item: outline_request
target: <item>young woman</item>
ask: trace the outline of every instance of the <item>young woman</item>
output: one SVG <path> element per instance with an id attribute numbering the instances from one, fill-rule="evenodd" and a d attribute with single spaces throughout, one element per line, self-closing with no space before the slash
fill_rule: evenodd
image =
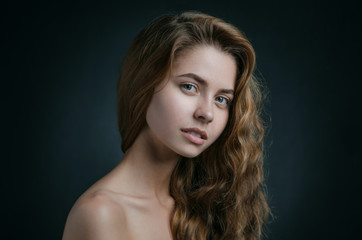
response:
<path id="1" fill-rule="evenodd" d="M 263 126 L 259 116 L 260 90 L 253 74 L 255 59 L 253 48 L 242 32 L 233 26 L 217 18 L 197 12 L 186 12 L 159 18 L 149 24 L 135 38 L 125 58 L 118 86 L 119 124 L 122 141 L 123 159 L 112 171 L 89 188 L 77 201 L 69 213 L 62 240 L 131 239 L 139 240 L 186 239 L 260 239 L 262 227 L 269 211 L 263 192 L 262 148 Z"/>

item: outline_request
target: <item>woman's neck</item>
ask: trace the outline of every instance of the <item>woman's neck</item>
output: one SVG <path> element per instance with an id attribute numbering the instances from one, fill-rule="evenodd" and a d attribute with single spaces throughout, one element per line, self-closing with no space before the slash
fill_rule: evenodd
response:
<path id="1" fill-rule="evenodd" d="M 145 127 L 138 136 L 134 143 L 126 152 L 123 158 L 117 168 L 120 177 L 122 189 L 133 195 L 150 198 L 156 198 L 162 202 L 165 200 L 169 199 L 169 184 L 171 175 L 174 168 L 180 158 L 181 157 L 165 146 L 154 137 L 148 127 Z"/>

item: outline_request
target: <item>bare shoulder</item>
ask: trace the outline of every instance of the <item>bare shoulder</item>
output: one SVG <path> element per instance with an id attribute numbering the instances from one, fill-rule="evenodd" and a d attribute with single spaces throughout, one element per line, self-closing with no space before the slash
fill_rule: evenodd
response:
<path id="1" fill-rule="evenodd" d="M 69 214 L 66 223 L 63 236 L 63 240 L 71 240 L 76 239 L 80 240 L 85 239 L 89 240 L 108 239 L 130 239 L 127 226 L 127 221 L 124 210 L 121 204 L 118 203 L 114 200 L 113 193 L 101 190 L 103 191 L 97 191 L 80 197 L 74 205 Z"/>

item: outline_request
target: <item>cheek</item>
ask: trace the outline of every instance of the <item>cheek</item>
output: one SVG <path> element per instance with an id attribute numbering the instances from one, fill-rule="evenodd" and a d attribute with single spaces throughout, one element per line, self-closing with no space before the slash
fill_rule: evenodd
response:
<path id="1" fill-rule="evenodd" d="M 176 92 L 169 91 L 162 91 L 154 95 L 152 99 L 149 107 L 147 111 L 146 120 L 148 124 L 151 128 L 154 128 L 160 133 L 168 130 L 169 127 L 177 126 L 178 122 L 182 117 L 185 113 L 183 110 L 182 106 L 185 106 L 185 102 L 180 99 Z"/>
<path id="2" fill-rule="evenodd" d="M 164 114 L 167 113 L 167 112 L 164 106 L 163 107 L 163 102 L 158 93 L 154 95 L 149 106 L 147 110 L 146 118 L 147 124 L 148 124 L 150 128 L 159 133 L 163 129 L 162 127 L 165 123 L 169 121 L 167 115 Z"/>
<path id="3" fill-rule="evenodd" d="M 218 118 L 216 119 L 214 127 L 215 132 L 216 136 L 214 137 L 218 138 L 224 130 L 227 124 L 229 116 L 228 112 L 223 112 L 221 113 L 220 113 Z"/>
<path id="4" fill-rule="evenodd" d="M 183 93 L 177 88 L 173 87 L 171 87 L 161 95 L 159 96 L 158 101 L 159 106 L 161 106 L 165 115 L 168 115 L 168 118 L 172 119 L 176 121 L 180 119 L 180 118 L 184 118 L 191 115 L 193 110 L 192 107 L 194 98 L 187 96 Z"/>

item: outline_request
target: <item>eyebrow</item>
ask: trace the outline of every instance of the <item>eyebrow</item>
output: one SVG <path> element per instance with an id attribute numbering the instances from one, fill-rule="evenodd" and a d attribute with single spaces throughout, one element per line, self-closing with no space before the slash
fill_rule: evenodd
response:
<path id="1" fill-rule="evenodd" d="M 207 81 L 203 79 L 199 76 L 193 73 L 185 73 L 187 74 L 183 74 L 176 77 L 186 77 L 191 78 L 198 82 L 198 83 L 202 85 L 207 86 Z M 220 92 L 227 94 L 234 94 L 234 90 L 230 89 L 220 89 Z"/>

